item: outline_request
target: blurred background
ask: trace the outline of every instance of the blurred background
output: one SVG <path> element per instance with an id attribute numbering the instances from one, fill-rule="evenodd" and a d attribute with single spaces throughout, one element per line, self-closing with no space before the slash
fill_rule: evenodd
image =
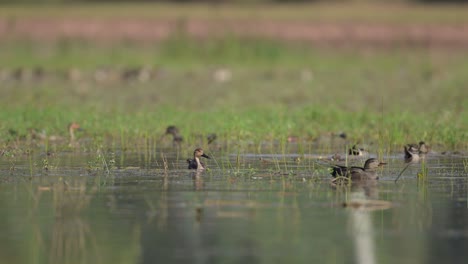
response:
<path id="1" fill-rule="evenodd" d="M 134 136 L 145 131 L 163 131 L 169 124 L 185 124 L 183 130 L 217 131 L 229 138 L 247 137 L 261 140 L 299 135 L 307 140 L 338 131 L 348 131 L 356 140 L 382 141 L 382 134 L 386 145 L 400 149 L 405 142 L 423 139 L 458 148 L 466 145 L 466 129 L 468 50 L 468 7 L 460 1 L 411 0 L 403 1 L 294 1 L 290 0 L 226 1 L 99 1 L 86 0 L 15 1 L 1 0 L 0 17 L 0 102 L 4 108 L 4 131 L 11 129 L 25 135 L 28 129 L 47 127 L 49 133 L 63 134 L 65 125 L 74 119 L 100 133 L 118 138 L 122 130 Z M 445 129 L 433 129 L 434 121 Z"/>

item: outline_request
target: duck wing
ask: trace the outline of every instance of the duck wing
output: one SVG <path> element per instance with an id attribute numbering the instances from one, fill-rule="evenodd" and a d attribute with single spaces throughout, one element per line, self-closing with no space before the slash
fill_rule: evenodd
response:
<path id="1" fill-rule="evenodd" d="M 188 167 L 188 169 L 197 169 L 198 165 L 195 159 L 187 159 Z"/>
<path id="2" fill-rule="evenodd" d="M 331 167 L 331 172 L 330 172 L 333 177 L 342 176 L 347 176 L 349 172 L 349 168 L 345 166 L 337 165 L 333 165 L 333 167 Z"/>
<path id="3" fill-rule="evenodd" d="M 366 175 L 366 172 L 364 168 L 360 167 L 352 167 L 349 169 L 349 173 L 352 180 L 357 180 L 364 179 Z"/>

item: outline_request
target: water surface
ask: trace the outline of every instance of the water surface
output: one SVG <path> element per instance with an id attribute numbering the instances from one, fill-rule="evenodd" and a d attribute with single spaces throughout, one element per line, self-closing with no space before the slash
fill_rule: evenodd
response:
<path id="1" fill-rule="evenodd" d="M 6 263 L 267 263 L 462 263 L 468 259 L 468 190 L 467 157 L 460 155 L 430 155 L 421 163 L 410 165 L 395 185 L 394 180 L 405 165 L 401 154 L 397 153 L 383 157 L 389 164 L 380 172 L 381 180 L 369 183 L 355 183 L 350 186 L 332 186 L 326 166 L 330 161 L 318 161 L 318 157 L 327 157 L 331 153 L 301 154 L 212 153 L 213 159 L 207 161 L 210 168 L 197 177 L 186 168 L 185 156 L 172 152 L 150 156 L 137 152 L 112 151 L 103 153 L 101 158 L 95 153 L 60 152 L 50 156 L 43 154 L 19 155 L 14 159 L 4 156 L 0 161 L 0 229 L 0 259 Z M 365 158 L 347 160 L 351 164 L 362 164 Z M 426 167 L 427 174 L 421 173 Z"/>

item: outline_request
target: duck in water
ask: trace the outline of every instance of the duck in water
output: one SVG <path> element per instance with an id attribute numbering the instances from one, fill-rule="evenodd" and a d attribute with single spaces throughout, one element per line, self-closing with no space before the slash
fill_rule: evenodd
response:
<path id="1" fill-rule="evenodd" d="M 180 134 L 179 129 L 175 126 L 171 125 L 166 128 L 166 131 L 164 135 L 162 136 L 168 135 L 172 135 L 173 137 L 173 144 L 179 147 L 183 140 L 183 138 Z"/>
<path id="2" fill-rule="evenodd" d="M 335 179 L 337 176 L 341 176 L 351 178 L 351 180 L 374 180 L 378 179 L 377 168 L 387 163 L 381 162 L 374 158 L 371 158 L 365 161 L 364 167 L 350 167 L 335 165 L 331 168 L 331 174 Z"/>
<path id="3" fill-rule="evenodd" d="M 411 163 L 418 162 L 420 158 L 418 145 L 414 144 L 409 144 L 404 146 L 404 158 L 406 163 Z"/>
<path id="4" fill-rule="evenodd" d="M 430 151 L 430 147 L 423 141 L 421 141 L 417 144 L 407 144 L 405 147 L 406 149 L 412 153 L 416 153 L 420 155 L 424 155 L 429 153 Z M 406 150 L 405 152 L 405 158 L 406 156 Z"/>
<path id="5" fill-rule="evenodd" d="M 78 123 L 73 122 L 68 124 L 68 130 L 70 138 L 70 141 L 73 142 L 76 140 L 75 133 L 75 131 L 81 131 L 82 129 Z"/>
<path id="6" fill-rule="evenodd" d="M 199 160 L 202 157 L 209 159 L 211 158 L 205 154 L 204 155 L 203 149 L 199 148 L 198 148 L 194 150 L 193 159 L 187 159 L 188 167 L 188 169 L 193 169 L 202 170 L 206 168 L 205 164 Z"/>
<path id="7" fill-rule="evenodd" d="M 418 145 L 418 148 L 419 154 L 426 154 L 430 152 L 430 148 L 424 141 L 420 141 Z"/>
<path id="8" fill-rule="evenodd" d="M 368 153 L 364 148 L 360 147 L 356 146 L 358 145 L 353 145 L 353 147 L 348 150 L 348 155 L 360 156 L 367 155 L 368 155 Z"/>

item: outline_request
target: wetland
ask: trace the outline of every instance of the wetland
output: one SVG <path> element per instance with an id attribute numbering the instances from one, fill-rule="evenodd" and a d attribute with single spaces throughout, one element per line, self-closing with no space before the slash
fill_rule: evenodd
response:
<path id="1" fill-rule="evenodd" d="M 180 30 L 161 39 L 141 39 L 139 34 L 107 39 L 101 31 L 98 40 L 82 35 L 37 35 L 24 30 L 31 19 L 64 19 L 61 7 L 44 8 L 42 15 L 26 6 L 5 8 L 0 11 L 0 28 L 15 31 L 0 42 L 0 259 L 6 263 L 307 263 L 460 263 L 468 258 L 468 125 L 468 53 L 464 45 L 434 37 L 434 41 L 402 39 L 382 45 L 365 39 L 345 45 L 291 39 L 235 34 L 237 29 L 224 35 L 198 37 Z M 338 6 L 318 6 L 333 11 L 317 19 L 327 22 L 338 16 L 344 21 L 391 23 L 397 29 L 415 23 L 444 26 L 464 28 L 466 8 L 455 8 L 457 16 L 434 16 L 435 9 L 404 8 L 400 18 L 364 16 L 355 10 L 349 14 Z M 330 169 L 332 165 L 362 166 L 369 157 L 388 163 L 378 169 L 379 180 L 333 183 Z M 217 20 L 210 7 L 197 6 L 192 14 L 187 6 L 155 5 L 165 12 L 151 14 L 151 18 L 177 20 L 186 15 L 189 30 L 191 19 Z M 405 163 L 404 145 L 424 141 L 431 149 L 414 163 Z M 284 6 L 264 13 L 264 20 L 291 22 L 297 14 Z M 187 161 L 200 146 L 210 158 L 203 160 L 207 168 L 202 171 L 187 169 Z M 126 21 L 122 16 L 128 14 L 118 7 L 110 10 L 94 8 L 93 22 L 98 23 L 101 14 L 110 19 Z M 231 21 L 252 19 L 251 11 L 241 8 L 225 9 L 219 8 Z M 84 6 L 69 12 L 74 24 L 89 17 Z M 137 21 L 141 12 L 144 23 L 149 23 L 147 9 L 138 7 L 130 13 Z M 348 149 L 355 145 L 365 148 L 363 155 L 348 155 Z M 298 12 L 301 23 L 311 22 L 308 15 Z"/>

